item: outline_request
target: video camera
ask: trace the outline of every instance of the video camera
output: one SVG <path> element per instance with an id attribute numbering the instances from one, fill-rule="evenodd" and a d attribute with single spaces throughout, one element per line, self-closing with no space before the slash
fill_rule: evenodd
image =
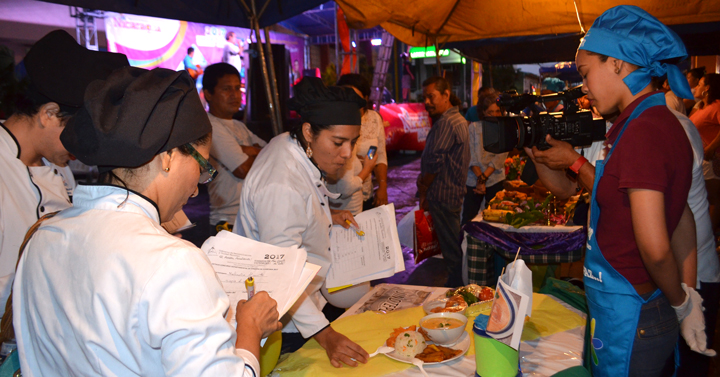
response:
<path id="1" fill-rule="evenodd" d="M 493 153 L 501 153 L 508 152 L 515 148 L 520 149 L 524 147 L 532 148 L 534 146 L 541 150 L 546 150 L 551 147 L 545 140 L 547 134 L 555 139 L 567 142 L 574 146 L 590 146 L 592 142 L 604 140 L 606 131 L 605 121 L 601 119 L 594 120 L 590 110 L 580 110 L 574 100 L 583 96 L 582 85 L 579 86 L 562 92 L 539 96 L 527 93 L 519 94 L 514 90 L 503 93 L 497 100 L 498 106 L 504 107 L 512 113 L 518 113 L 537 102 L 550 102 L 563 100 L 565 107 L 563 111 L 554 113 L 541 112 L 530 117 L 522 116 L 486 117 L 483 122 L 483 146 L 486 151 Z"/>

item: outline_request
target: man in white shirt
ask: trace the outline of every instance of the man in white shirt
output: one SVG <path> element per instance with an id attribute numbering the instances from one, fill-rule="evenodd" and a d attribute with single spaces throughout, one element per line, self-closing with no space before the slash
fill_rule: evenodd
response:
<path id="1" fill-rule="evenodd" d="M 67 168 L 67 163 L 72 157 L 61 144 L 59 136 L 67 121 L 83 104 L 84 90 L 91 81 L 105 78 L 113 69 L 129 65 L 126 57 L 121 54 L 91 51 L 82 47 L 65 31 L 56 30 L 45 36 L 32 47 L 23 61 L 29 85 L 18 94 L 14 111 L 5 123 L 0 125 L 0 227 L 0 315 L 4 314 L 6 302 L 9 296 L 15 272 L 19 248 L 28 229 L 42 216 L 72 206 L 72 196 L 75 184 L 72 174 Z"/>
<path id="2" fill-rule="evenodd" d="M 212 145 L 210 153 L 211 164 L 217 168 L 218 175 L 208 186 L 210 198 L 210 224 L 218 231 L 227 226 L 228 230 L 232 230 L 239 207 L 240 194 L 244 180 L 261 148 L 267 143 L 254 134 L 240 121 L 233 119 L 233 115 L 239 110 L 241 98 L 240 85 L 240 76 L 238 70 L 230 64 L 224 63 L 218 63 L 207 67 L 203 79 L 203 91 L 205 99 L 210 107 L 208 116 L 212 125 Z"/>
<path id="3" fill-rule="evenodd" d="M 227 63 L 233 65 L 240 73 L 242 70 L 242 54 L 243 52 L 242 43 L 238 41 L 235 32 L 229 31 L 226 35 L 226 41 L 225 45 L 223 49 L 222 62 Z"/>
<path id="4" fill-rule="evenodd" d="M 666 77 L 664 81 L 659 87 L 659 90 L 665 92 L 666 103 L 667 107 L 671 109 L 684 115 L 688 114 L 687 113 L 683 99 L 679 98 L 670 88 Z"/>

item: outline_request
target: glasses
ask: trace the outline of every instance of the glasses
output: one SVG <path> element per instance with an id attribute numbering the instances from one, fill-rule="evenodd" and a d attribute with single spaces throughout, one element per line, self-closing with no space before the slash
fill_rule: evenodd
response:
<path id="1" fill-rule="evenodd" d="M 200 171 L 201 173 L 198 182 L 201 184 L 206 184 L 212 181 L 216 177 L 217 173 L 216 169 L 189 143 L 184 145 L 189 151 L 193 158 L 197 161 L 200 166 Z"/>

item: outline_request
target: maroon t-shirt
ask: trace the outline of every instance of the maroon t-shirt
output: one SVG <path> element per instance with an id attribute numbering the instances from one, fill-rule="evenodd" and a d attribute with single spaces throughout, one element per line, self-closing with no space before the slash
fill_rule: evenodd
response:
<path id="1" fill-rule="evenodd" d="M 600 209 L 600 216 L 595 231 L 599 247 L 607 261 L 632 284 L 641 284 L 651 280 L 641 258 L 634 235 L 627 189 L 647 189 L 662 192 L 664 196 L 666 222 L 668 237 L 672 235 L 678 224 L 687 201 L 692 177 L 692 149 L 682 125 L 666 106 L 655 106 L 646 110 L 638 117 L 630 122 L 605 166 L 604 172 L 595 193 Z M 645 99 L 656 92 L 638 98 L 624 110 L 608 132 L 606 144 L 613 145 L 627 119 L 635 108 Z"/>

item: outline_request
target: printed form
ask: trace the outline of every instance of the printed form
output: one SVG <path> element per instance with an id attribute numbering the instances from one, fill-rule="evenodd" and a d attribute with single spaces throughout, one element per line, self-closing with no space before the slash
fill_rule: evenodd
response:
<path id="1" fill-rule="evenodd" d="M 224 289 L 230 300 L 230 308 L 234 318 L 234 311 L 238 301 L 242 299 L 247 299 L 247 291 L 244 283 L 248 277 L 253 277 L 256 292 L 267 291 L 270 296 L 277 301 L 278 308 L 281 318 L 300 296 L 317 272 L 320 267 L 306 262 L 307 254 L 305 250 L 295 247 L 279 247 L 255 241 L 223 230 L 216 237 L 210 237 L 201 247 L 209 259 Z"/>
<path id="2" fill-rule="evenodd" d="M 397 272 L 404 271 L 404 262 L 398 236 L 393 203 L 360 213 L 355 217 L 360 229 L 365 232 L 365 236 L 359 236 L 352 228 L 346 229 L 340 226 L 334 225 L 331 236 L 331 253 L 332 263 L 326 278 L 326 285 L 329 289 L 357 284 L 376 279 L 392 276 Z"/>

